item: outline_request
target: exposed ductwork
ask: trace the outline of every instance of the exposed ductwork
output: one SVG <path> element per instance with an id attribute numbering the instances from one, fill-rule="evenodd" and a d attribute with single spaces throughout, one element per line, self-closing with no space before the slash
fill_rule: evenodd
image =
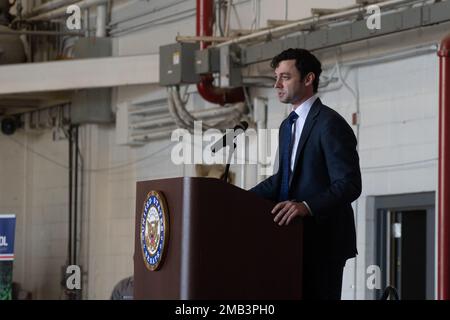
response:
<path id="1" fill-rule="evenodd" d="M 214 79 L 212 74 L 206 74 L 201 76 L 201 80 L 197 85 L 198 93 L 207 101 L 222 105 L 229 103 L 236 103 L 245 101 L 244 91 L 242 87 L 230 89 L 226 89 L 215 87 L 213 84 Z M 213 0 L 197 0 L 196 23 L 196 36 L 212 36 L 213 32 Z M 206 49 L 211 44 L 208 42 L 200 41 L 200 50 Z"/>
<path id="2" fill-rule="evenodd" d="M 438 52 L 440 69 L 439 74 L 439 158 L 438 181 L 438 299 L 443 300 L 450 300 L 450 278 L 449 274 L 450 268 L 450 202 L 450 107 L 450 98 L 449 94 L 450 84 L 450 33 L 442 41 Z"/>

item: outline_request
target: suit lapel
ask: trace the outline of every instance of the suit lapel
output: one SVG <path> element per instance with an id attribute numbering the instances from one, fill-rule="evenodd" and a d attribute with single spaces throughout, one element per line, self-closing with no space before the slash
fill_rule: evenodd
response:
<path id="1" fill-rule="evenodd" d="M 318 119 L 316 119 L 322 105 L 322 104 L 319 98 L 317 98 L 311 107 L 311 108 L 308 114 L 301 134 L 299 143 L 296 151 L 296 155 L 295 159 L 294 168 L 293 172 L 295 172 L 297 168 L 299 157 L 310 134 L 317 120 Z"/>

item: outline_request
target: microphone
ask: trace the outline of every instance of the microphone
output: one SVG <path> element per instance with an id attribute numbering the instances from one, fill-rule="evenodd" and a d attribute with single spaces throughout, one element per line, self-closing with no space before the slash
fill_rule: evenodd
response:
<path id="1" fill-rule="evenodd" d="M 242 121 L 237 125 L 233 128 L 233 131 L 227 133 L 218 141 L 211 147 L 211 150 L 214 154 L 222 148 L 228 145 L 227 142 L 232 142 L 238 135 L 242 133 L 248 128 L 248 124 L 246 121 Z"/>

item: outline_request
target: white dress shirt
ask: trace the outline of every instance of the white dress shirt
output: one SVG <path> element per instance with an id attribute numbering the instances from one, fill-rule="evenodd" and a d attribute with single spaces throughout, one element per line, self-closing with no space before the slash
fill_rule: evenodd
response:
<path id="1" fill-rule="evenodd" d="M 294 124 L 295 126 L 295 134 L 294 141 L 291 158 L 290 165 L 291 173 L 294 169 L 296 154 L 302 131 L 308 114 L 314 102 L 319 97 L 315 94 L 305 101 L 299 106 L 295 110 L 295 111 L 299 117 Z M 294 105 L 291 110 L 294 111 Z M 292 126 L 292 130 L 294 130 L 294 126 Z"/>
<path id="2" fill-rule="evenodd" d="M 299 142 L 304 125 L 308 114 L 313 104 L 316 100 L 319 97 L 315 94 L 305 101 L 296 108 L 295 111 L 299 117 L 298 118 L 292 127 L 293 131 L 295 125 L 295 132 L 294 141 L 291 158 L 290 165 L 290 169 L 292 173 L 295 165 L 295 160 Z M 312 216 L 312 212 L 308 204 L 304 200 L 303 202 Z M 294 111 L 295 106 L 292 106 L 292 110 Z"/>

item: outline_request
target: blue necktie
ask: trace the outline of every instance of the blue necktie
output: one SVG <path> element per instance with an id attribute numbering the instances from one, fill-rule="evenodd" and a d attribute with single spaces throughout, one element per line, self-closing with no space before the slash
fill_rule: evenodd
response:
<path id="1" fill-rule="evenodd" d="M 290 159 L 291 159 L 293 143 L 294 141 L 292 133 L 292 124 L 298 119 L 298 114 L 294 111 L 292 111 L 289 116 L 282 129 L 281 138 L 284 143 L 284 147 L 281 151 L 281 184 L 280 188 L 279 201 L 284 201 L 288 200 L 289 183 L 290 167 Z"/>

